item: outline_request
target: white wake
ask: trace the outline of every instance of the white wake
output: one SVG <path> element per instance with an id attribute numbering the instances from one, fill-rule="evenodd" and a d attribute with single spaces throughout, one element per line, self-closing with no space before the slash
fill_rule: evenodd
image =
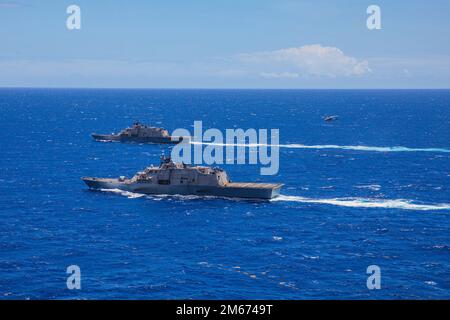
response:
<path id="1" fill-rule="evenodd" d="M 421 204 L 415 203 L 411 200 L 399 199 L 394 200 L 386 199 L 351 198 L 333 198 L 327 199 L 309 198 L 297 196 L 281 195 L 270 200 L 270 202 L 278 202 L 285 201 L 305 203 L 320 204 L 332 205 L 345 207 L 366 208 L 380 208 L 393 209 L 416 210 L 424 211 L 433 210 L 450 210 L 450 204 Z M 139 193 L 135 193 L 118 189 L 100 189 L 100 191 L 114 193 L 124 196 L 130 199 L 145 197 L 155 200 L 161 200 L 165 198 L 183 200 L 187 201 L 194 200 L 203 200 L 226 199 L 237 201 L 248 201 L 248 199 L 236 198 L 229 198 L 213 196 L 183 195 L 148 195 Z"/>
<path id="2" fill-rule="evenodd" d="M 418 204 L 410 200 L 400 199 L 379 199 L 357 198 L 332 198 L 328 199 L 310 198 L 296 196 L 280 195 L 280 196 L 271 200 L 272 202 L 283 201 L 287 201 L 304 203 L 321 204 L 331 205 L 344 207 L 367 208 L 380 208 L 393 209 L 416 210 L 424 211 L 433 210 L 450 210 L 450 204 L 443 203 L 441 204 Z"/>
<path id="3" fill-rule="evenodd" d="M 359 151 L 382 152 L 427 152 L 450 153 L 450 149 L 442 148 L 413 148 L 401 146 L 385 147 L 370 146 L 358 145 L 335 145 L 331 144 L 327 145 L 315 145 L 293 144 L 247 144 L 243 143 L 229 144 L 225 143 L 203 142 L 190 141 L 191 144 L 198 145 L 228 146 L 239 147 L 274 147 L 294 149 L 331 149 L 354 150 Z"/>
<path id="4" fill-rule="evenodd" d="M 138 198 L 146 196 L 145 194 L 131 192 L 118 189 L 99 189 L 100 191 L 105 192 L 109 192 L 119 194 L 126 197 L 131 199 Z"/>

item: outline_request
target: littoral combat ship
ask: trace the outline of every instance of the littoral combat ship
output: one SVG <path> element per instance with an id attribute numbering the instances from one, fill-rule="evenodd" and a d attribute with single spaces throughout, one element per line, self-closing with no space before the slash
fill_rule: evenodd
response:
<path id="1" fill-rule="evenodd" d="M 183 141 L 183 139 L 188 137 L 171 137 L 166 129 L 162 128 L 147 126 L 142 124 L 138 122 L 135 122 L 132 127 L 127 128 L 121 131 L 117 134 L 99 134 L 93 133 L 92 136 L 95 140 L 102 141 L 109 141 L 130 142 L 147 143 L 170 144 L 177 144 Z"/>
<path id="2" fill-rule="evenodd" d="M 128 179 L 123 176 L 114 179 L 108 178 L 83 177 L 82 180 L 92 189 L 118 189 L 130 192 L 146 194 L 169 195 L 184 195 L 215 196 L 235 198 L 266 199 L 270 199 L 279 195 L 282 184 L 264 183 L 234 183 L 230 181 L 225 171 L 221 169 L 201 166 L 192 166 L 181 163 L 174 163 L 170 157 L 162 156 L 160 166 L 158 167 L 151 166 L 142 171 L 135 174 L 132 178 Z"/>

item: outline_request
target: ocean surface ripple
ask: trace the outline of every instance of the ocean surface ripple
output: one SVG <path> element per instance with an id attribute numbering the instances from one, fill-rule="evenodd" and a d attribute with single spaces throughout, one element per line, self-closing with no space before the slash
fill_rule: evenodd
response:
<path id="1" fill-rule="evenodd" d="M 450 299 L 450 145 L 450 90 L 176 90 L 0 89 L 1 132 L 0 145 L 0 299 L 398 299 Z M 101 143 L 93 141 L 89 134 L 117 132 L 136 121 L 173 130 L 183 128 L 190 130 L 196 120 L 203 120 L 203 129 L 212 128 L 279 129 L 279 172 L 273 176 L 261 176 L 259 165 L 221 165 L 233 181 L 284 183 L 280 197 L 267 201 L 190 196 L 149 196 L 116 190 L 92 192 L 81 180 L 83 176 L 106 177 L 131 176 L 151 164 L 158 165 L 161 153 L 170 153 L 170 147 L 163 145 Z M 78 265 L 81 271 L 81 290 L 67 290 L 67 266 Z M 381 290 L 368 290 L 366 284 L 370 264 L 381 268 Z M 324 122 L 325 115 L 339 115 L 338 121 Z M 245 147 L 246 158 L 253 151 Z"/>

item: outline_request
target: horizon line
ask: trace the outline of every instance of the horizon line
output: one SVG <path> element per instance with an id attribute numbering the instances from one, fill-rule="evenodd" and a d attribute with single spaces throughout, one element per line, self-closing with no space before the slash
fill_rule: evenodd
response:
<path id="1" fill-rule="evenodd" d="M 375 90 L 436 90 L 450 90 L 450 87 L 442 88 L 423 88 L 419 87 L 415 88 L 403 88 L 399 87 L 387 88 L 369 88 L 371 87 L 363 88 L 312 88 L 292 88 L 248 87 L 214 87 L 210 88 L 206 87 L 80 87 L 76 86 L 72 87 L 57 87 L 35 86 L 0 86 L 0 90 L 5 89 L 49 89 L 62 90 L 67 89 L 90 90 Z"/>

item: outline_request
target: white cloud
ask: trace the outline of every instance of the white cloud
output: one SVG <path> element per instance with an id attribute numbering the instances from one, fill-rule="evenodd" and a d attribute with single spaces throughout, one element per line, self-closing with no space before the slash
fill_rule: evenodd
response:
<path id="1" fill-rule="evenodd" d="M 164 78 L 169 79 L 199 78 L 206 79 L 249 79 L 262 78 L 275 81 L 283 80 L 307 79 L 312 76 L 330 78 L 341 76 L 359 76 L 370 72 L 368 63 L 345 55 L 341 50 L 331 47 L 323 47 L 319 45 L 310 45 L 297 48 L 282 49 L 274 51 L 244 54 L 218 59 L 207 59 L 206 61 L 186 63 L 161 61 L 146 61 L 97 59 L 60 59 L 56 60 L 46 59 L 29 60 L 25 59 L 0 59 L 1 78 L 6 82 L 16 79 L 25 82 L 31 78 L 53 79 L 56 83 L 58 79 L 97 79 L 102 81 L 106 78 L 129 79 L 141 79 L 146 83 L 151 80 Z"/>
<path id="2" fill-rule="evenodd" d="M 302 74 L 307 76 L 326 77 L 333 78 L 341 76 L 360 76 L 371 72 L 367 60 L 359 60 L 353 57 L 345 55 L 343 51 L 335 47 L 325 47 L 317 44 L 294 48 L 290 48 L 271 51 L 242 54 L 238 55 L 239 60 L 246 64 L 257 66 L 261 67 L 260 76 L 275 75 L 285 76 Z"/>
<path id="3" fill-rule="evenodd" d="M 370 57 L 359 59 L 345 55 L 339 48 L 308 45 L 302 47 L 210 58 L 202 61 L 188 61 L 92 59 L 28 59 L 0 58 L 0 86 L 33 86 L 124 87 L 239 87 L 322 88 L 363 87 L 384 88 L 391 87 L 402 88 L 406 87 L 421 88 L 450 88 L 450 55 L 405 57 Z"/>

